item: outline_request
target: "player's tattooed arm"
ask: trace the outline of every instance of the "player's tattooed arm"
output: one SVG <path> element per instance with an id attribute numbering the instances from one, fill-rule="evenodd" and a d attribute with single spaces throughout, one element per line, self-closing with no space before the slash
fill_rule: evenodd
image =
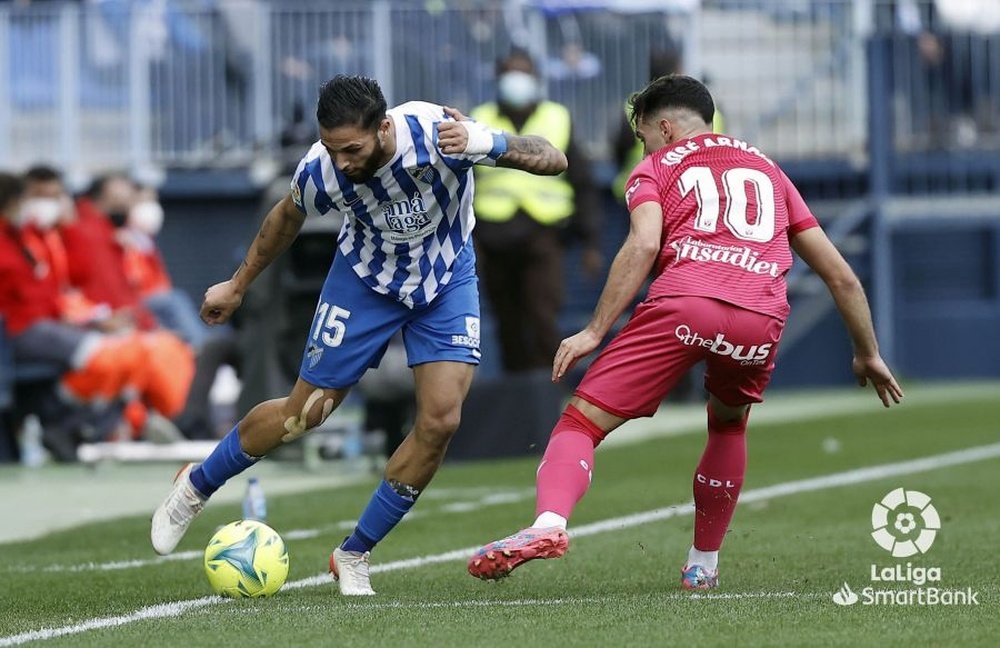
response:
<path id="1" fill-rule="evenodd" d="M 538 175 L 556 175 L 566 170 L 567 166 L 567 160 L 565 154 L 559 150 L 543 137 L 532 135 L 521 136 L 505 133 L 507 144 L 507 150 L 497 161 L 497 166 L 522 170 Z"/>
<path id="2" fill-rule="evenodd" d="M 437 124 L 439 150 L 446 155 L 453 155 L 457 153 L 472 154 L 484 154 L 495 161 L 496 166 L 522 170 L 538 175 L 557 175 L 565 171 L 568 165 L 566 155 L 543 137 L 531 135 L 523 136 L 494 130 L 469 118 L 454 108 L 444 107 L 444 113 L 454 121 L 444 121 Z"/>
<path id="3" fill-rule="evenodd" d="M 301 228 L 306 217 L 295 206 L 290 196 L 286 196 L 267 214 L 251 246 L 241 264 L 234 274 L 232 280 L 236 288 L 244 292 L 261 272 L 278 256 L 289 247 Z"/>

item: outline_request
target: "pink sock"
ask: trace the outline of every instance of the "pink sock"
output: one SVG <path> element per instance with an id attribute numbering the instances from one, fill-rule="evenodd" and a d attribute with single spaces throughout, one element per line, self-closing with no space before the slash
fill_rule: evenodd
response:
<path id="1" fill-rule="evenodd" d="M 568 405 L 554 429 L 537 473 L 536 484 L 536 515 L 546 512 L 553 512 L 568 520 L 574 507 L 590 487 L 595 447 L 604 438 L 604 433 L 572 405 Z"/>
<path id="2" fill-rule="evenodd" d="M 694 548 L 700 551 L 716 551 L 720 549 L 736 506 L 744 478 L 746 466 L 746 431 L 748 416 L 738 421 L 724 422 L 717 419 L 708 407 L 708 442 L 695 474 L 693 485 L 696 513 L 695 517 Z"/>

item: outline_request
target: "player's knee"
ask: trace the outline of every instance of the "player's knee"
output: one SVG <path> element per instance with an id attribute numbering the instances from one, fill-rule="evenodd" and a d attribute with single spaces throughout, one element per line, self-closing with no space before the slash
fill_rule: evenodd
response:
<path id="1" fill-rule="evenodd" d="M 299 411 L 295 412 L 290 399 L 286 401 L 284 426 L 285 432 L 281 440 L 286 443 L 293 441 L 319 425 L 330 415 L 335 407 L 334 399 L 329 398 L 323 399 L 324 393 L 322 389 L 316 389 L 307 399 Z"/>
<path id="2" fill-rule="evenodd" d="M 572 430 L 582 433 L 590 438 L 595 448 L 606 438 L 608 432 L 604 430 L 573 404 L 569 404 L 565 409 L 557 425 L 552 434 L 554 435 L 563 430 Z"/>
<path id="3" fill-rule="evenodd" d="M 419 415 L 413 431 L 422 443 L 434 446 L 446 446 L 460 425 L 460 408 L 455 408 L 450 410 Z"/>
<path id="4" fill-rule="evenodd" d="M 725 434 L 740 434 L 745 433 L 746 423 L 749 413 L 750 405 L 731 406 L 721 402 L 718 398 L 712 396 L 707 407 L 709 428 L 710 431 Z"/>

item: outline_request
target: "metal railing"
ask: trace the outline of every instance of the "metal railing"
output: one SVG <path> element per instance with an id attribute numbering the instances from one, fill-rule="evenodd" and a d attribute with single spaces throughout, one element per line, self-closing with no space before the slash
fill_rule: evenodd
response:
<path id="1" fill-rule="evenodd" d="M 2 5 L 0 17 L 0 167 L 19 168 L 44 160 L 81 173 L 114 167 L 244 166 L 260 155 L 273 155 L 283 136 L 291 138 L 297 117 L 308 133 L 317 86 L 335 73 L 365 73 L 380 79 L 390 103 L 424 98 L 468 109 L 493 97 L 495 61 L 516 45 L 529 49 L 544 70 L 548 97 L 570 106 L 578 139 L 595 158 L 607 158 L 626 96 L 648 81 L 650 51 L 674 47 L 683 52 L 683 69 L 707 79 L 726 118 L 726 129 L 781 158 L 866 157 L 867 126 L 865 41 L 879 29 L 894 32 L 894 116 L 896 144 L 903 149 L 992 144 L 1000 100 L 1000 37 L 942 20 L 931 1 L 833 0 L 806 2 L 743 0 L 625 1 L 579 4 L 536 0 L 468 1 L 458 5 L 392 0 L 344 2 L 229 0 L 193 5 L 167 0 L 118 1 L 89 4 Z M 926 32 L 938 38 L 941 60 L 930 66 L 919 43 Z"/>

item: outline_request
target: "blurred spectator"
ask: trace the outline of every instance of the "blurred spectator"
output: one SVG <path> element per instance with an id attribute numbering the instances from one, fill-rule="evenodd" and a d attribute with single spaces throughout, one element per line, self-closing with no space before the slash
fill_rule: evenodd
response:
<path id="1" fill-rule="evenodd" d="M 138 190 L 135 203 L 129 208 L 125 226 L 117 229 L 116 240 L 122 246 L 124 275 L 130 286 L 138 295 L 143 305 L 153 313 L 159 325 L 174 332 L 192 347 L 197 354 L 204 346 L 209 329 L 200 319 L 197 307 L 187 293 L 174 287 L 155 240 L 163 224 L 164 212 L 155 190 L 149 187 Z"/>
<path id="2" fill-rule="evenodd" d="M 995 56 L 989 54 L 991 45 L 996 46 L 996 37 L 990 26 L 1000 19 L 1000 8 L 966 0 L 900 0 L 877 6 L 876 24 L 881 34 L 889 34 L 892 40 L 894 55 L 892 70 L 894 91 L 901 96 L 910 122 L 905 137 L 933 148 L 970 147 L 976 144 L 981 130 L 993 130 L 996 126 L 996 101 L 990 95 L 991 76 L 996 74 Z"/>
<path id="3" fill-rule="evenodd" d="M 76 201 L 76 219 L 63 225 L 62 232 L 66 250 L 70 280 L 90 301 L 107 304 L 118 316 L 130 318 L 141 328 L 148 330 L 156 327 L 156 318 L 142 304 L 138 293 L 129 283 L 124 272 L 124 250 L 116 238 L 115 231 L 126 223 L 128 213 L 136 199 L 136 188 L 128 178 L 117 173 L 97 179 L 86 194 Z"/>
<path id="4" fill-rule="evenodd" d="M 60 308 L 60 288 L 54 267 L 60 262 L 51 255 L 34 224 L 24 215 L 22 199 L 25 186 L 21 178 L 0 173 L 0 309 L 16 363 L 43 363 L 61 374 L 59 393 L 69 399 L 64 404 L 66 408 L 123 403 L 131 434 L 164 440 L 179 437 L 179 433 L 165 417 L 176 415 L 182 407 L 193 369 L 193 361 L 183 345 L 162 339 L 162 334 L 125 333 L 109 335 L 64 320 Z M 48 438 L 50 448 L 62 459 L 73 460 L 73 443 L 52 444 Z M 59 416 L 42 421 L 44 426 L 58 421 Z"/>
<path id="5" fill-rule="evenodd" d="M 65 321 L 81 325 L 88 325 L 106 332 L 112 332 L 128 328 L 133 324 L 130 317 L 115 316 L 108 304 L 92 301 L 72 284 L 69 267 L 69 260 L 62 234 L 63 227 L 77 220 L 75 208 L 58 171 L 49 166 L 39 165 L 31 168 L 24 174 L 25 190 L 25 199 L 21 210 L 22 228 L 28 228 L 44 247 L 45 256 L 50 259 L 51 271 L 58 287 L 60 316 Z"/>
<path id="6" fill-rule="evenodd" d="M 542 85 L 534 62 L 525 51 L 516 50 L 497 64 L 497 101 L 476 107 L 470 117 L 495 128 L 523 135 L 542 135 L 565 153 L 569 162 L 568 172 L 559 176 L 529 176 L 501 168 L 477 167 L 475 207 L 477 224 L 474 234 L 486 292 L 497 318 L 504 370 L 513 372 L 549 368 L 561 338 L 557 320 L 563 297 L 563 249 L 569 234 L 581 237 L 584 245 L 583 267 L 586 274 L 593 278 L 602 268 L 596 212 L 598 203 L 589 164 L 572 137 L 571 118 L 567 107 L 541 98 Z"/>

